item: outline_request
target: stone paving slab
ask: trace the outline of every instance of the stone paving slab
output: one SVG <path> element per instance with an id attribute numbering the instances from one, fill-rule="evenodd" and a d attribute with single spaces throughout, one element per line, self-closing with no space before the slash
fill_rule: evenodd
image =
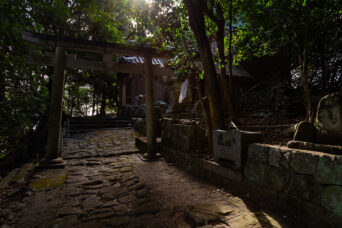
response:
<path id="1" fill-rule="evenodd" d="M 65 169 L 46 169 L 38 170 L 33 176 L 24 198 L 17 205 L 11 215 L 2 223 L 11 227 L 161 227 L 280 227 L 278 220 L 258 209 L 253 209 L 244 200 L 229 193 L 191 177 L 173 166 L 168 166 L 164 161 L 150 162 L 143 162 L 134 152 L 134 135 L 131 129 L 117 129 L 96 131 L 65 139 L 63 145 L 62 157 L 66 158 Z M 122 151 L 132 151 L 132 154 L 123 154 Z"/>

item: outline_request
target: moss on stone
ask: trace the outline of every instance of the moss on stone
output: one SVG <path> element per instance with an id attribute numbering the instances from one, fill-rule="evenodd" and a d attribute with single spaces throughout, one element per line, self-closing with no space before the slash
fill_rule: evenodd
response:
<path id="1" fill-rule="evenodd" d="M 66 179 L 66 174 L 61 174 L 63 175 L 58 175 L 53 177 L 43 178 L 34 180 L 30 185 L 30 188 L 34 190 L 42 190 L 54 188 L 64 184 Z"/>

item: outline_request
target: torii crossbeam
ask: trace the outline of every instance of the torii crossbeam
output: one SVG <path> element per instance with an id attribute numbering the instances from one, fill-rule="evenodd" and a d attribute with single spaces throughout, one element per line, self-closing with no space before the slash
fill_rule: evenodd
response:
<path id="1" fill-rule="evenodd" d="M 47 156 L 52 159 L 60 155 L 61 126 L 62 114 L 62 103 L 65 79 L 65 68 L 74 68 L 92 70 L 97 70 L 107 72 L 117 72 L 143 74 L 145 79 L 146 121 L 147 149 L 149 157 L 153 158 L 155 154 L 156 144 L 155 112 L 153 105 L 154 98 L 153 87 L 153 75 L 164 75 L 169 76 L 173 75 L 172 70 L 166 67 L 152 66 L 152 57 L 167 58 L 173 57 L 171 51 L 164 51 L 160 52 L 153 48 L 139 47 L 129 47 L 122 45 L 113 43 L 90 41 L 88 40 L 60 37 L 40 34 L 35 32 L 24 30 L 21 34 L 23 39 L 29 42 L 36 44 L 55 48 L 55 54 L 48 54 L 44 56 L 37 56 L 30 54 L 27 55 L 27 63 L 34 64 L 50 65 L 54 67 L 54 76 L 48 121 L 48 136 L 46 148 Z M 97 53 L 103 55 L 103 61 L 93 61 L 76 59 L 76 55 L 67 55 L 66 50 L 76 50 L 76 51 Z M 139 56 L 144 57 L 144 64 L 119 64 L 112 61 L 113 54 L 119 55 L 132 56 Z"/>

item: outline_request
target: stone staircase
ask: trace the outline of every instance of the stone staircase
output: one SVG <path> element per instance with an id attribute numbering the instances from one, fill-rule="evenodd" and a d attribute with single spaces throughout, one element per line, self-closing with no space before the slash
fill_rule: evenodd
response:
<path id="1" fill-rule="evenodd" d="M 126 117 L 118 117 L 112 118 L 106 117 L 100 118 L 96 117 L 98 118 L 72 118 L 67 121 L 68 122 L 64 124 L 64 130 L 67 136 L 90 131 L 102 129 L 119 128 L 129 128 L 133 127 L 133 125 L 131 119 Z"/>

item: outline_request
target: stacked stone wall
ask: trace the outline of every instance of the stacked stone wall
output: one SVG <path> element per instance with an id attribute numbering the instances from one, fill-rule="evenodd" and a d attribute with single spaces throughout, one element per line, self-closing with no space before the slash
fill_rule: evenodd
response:
<path id="1" fill-rule="evenodd" d="M 280 212 L 307 222 L 312 227 L 342 227 L 342 155 L 333 155 L 324 153 L 290 148 L 282 146 L 259 144 L 250 144 L 248 150 L 248 155 L 246 165 L 241 171 L 237 171 L 221 166 L 217 163 L 204 160 L 195 155 L 196 148 L 203 147 L 205 137 L 204 132 L 199 132 L 197 126 L 191 122 L 186 122 L 173 119 L 163 119 L 162 126 L 162 136 L 161 143 L 162 151 L 167 160 L 174 162 L 175 164 L 193 175 L 204 178 L 216 184 L 225 186 L 236 189 L 243 194 L 259 202 L 266 207 L 277 208 Z"/>
<path id="2" fill-rule="evenodd" d="M 192 153 L 196 152 L 197 149 L 201 149 L 206 143 L 205 131 L 197 125 L 195 121 L 187 121 L 187 122 L 180 120 L 164 118 L 162 122 L 162 129 L 161 133 L 162 137 L 162 144 L 167 145 L 182 152 L 187 153 L 189 152 Z"/>
<path id="3" fill-rule="evenodd" d="M 244 178 L 243 183 L 251 197 L 264 203 L 268 206 L 279 208 L 287 213 L 307 221 L 312 225 L 324 224 L 328 226 L 337 226 L 341 227 L 342 223 L 342 156 L 325 154 L 324 153 L 295 149 L 291 149 L 286 147 L 260 144 L 251 144 L 249 147 L 248 157 L 244 172 Z"/>

